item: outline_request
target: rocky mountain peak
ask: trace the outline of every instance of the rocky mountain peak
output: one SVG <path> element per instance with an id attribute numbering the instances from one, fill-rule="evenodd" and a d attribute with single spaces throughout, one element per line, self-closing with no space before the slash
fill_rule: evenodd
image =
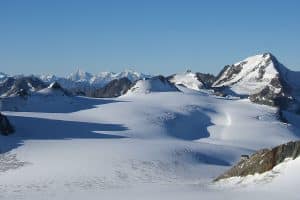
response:
<path id="1" fill-rule="evenodd" d="M 245 60 L 244 60 L 231 65 L 228 65 L 220 72 L 212 86 L 217 91 L 229 95 L 244 97 L 249 97 L 250 100 L 256 103 L 280 107 L 286 109 L 288 103 L 289 104 L 296 99 L 293 90 L 295 83 L 297 83 L 296 78 L 299 82 L 300 75 L 288 70 L 285 66 L 281 64 L 273 54 L 269 53 L 265 53 L 246 58 Z"/>

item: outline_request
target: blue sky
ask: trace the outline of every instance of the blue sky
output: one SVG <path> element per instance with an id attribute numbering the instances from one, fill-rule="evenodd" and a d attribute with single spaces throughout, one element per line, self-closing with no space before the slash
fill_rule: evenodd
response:
<path id="1" fill-rule="evenodd" d="M 168 74 L 184 71 L 188 68 L 194 71 L 218 73 L 224 65 L 233 63 L 251 55 L 268 51 L 272 52 L 280 61 L 293 70 L 300 70 L 300 1 L 296 0 L 275 1 L 267 0 L 263 1 L 259 0 L 244 1 L 236 0 L 180 0 L 151 0 L 146 1 L 140 0 L 109 0 L 105 1 L 77 0 L 0 0 L 0 70 L 10 74 L 29 73 L 54 73 L 60 75 L 65 75 L 79 68 L 93 73 L 103 71 L 118 71 L 129 68 L 152 74 Z"/>

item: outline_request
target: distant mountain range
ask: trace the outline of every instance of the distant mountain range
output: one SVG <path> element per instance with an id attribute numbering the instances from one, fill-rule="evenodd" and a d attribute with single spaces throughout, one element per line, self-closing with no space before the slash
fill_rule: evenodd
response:
<path id="1" fill-rule="evenodd" d="M 70 74 L 69 76 L 65 77 L 58 77 L 54 75 L 39 75 L 38 77 L 42 80 L 47 83 L 51 83 L 55 81 L 61 84 L 61 86 L 67 89 L 70 89 L 78 87 L 85 87 L 89 86 L 97 88 L 101 88 L 113 80 L 117 79 L 126 78 L 132 82 L 145 78 L 147 78 L 151 77 L 150 75 L 146 75 L 132 70 L 126 70 L 122 72 L 117 73 L 111 72 L 102 72 L 98 74 L 92 74 L 81 70 L 77 70 L 76 72 Z"/>
<path id="2" fill-rule="evenodd" d="M 102 72 L 98 74 L 93 74 L 79 70 L 66 77 L 59 77 L 54 75 L 10 76 L 0 72 L 0 96 L 10 96 L 17 95 L 24 96 L 28 94 L 45 88 L 52 83 L 56 82 L 63 88 L 75 95 L 80 95 L 100 98 L 105 97 L 107 98 L 120 96 L 128 92 L 131 93 L 140 93 L 157 92 L 178 91 L 177 86 L 182 86 L 194 90 L 198 90 L 209 89 L 214 91 L 216 95 L 224 96 L 233 96 L 243 98 L 248 98 L 255 103 L 264 104 L 278 107 L 285 110 L 295 110 L 300 113 L 299 105 L 300 99 L 300 72 L 293 72 L 287 68 L 277 60 L 275 56 L 270 53 L 261 54 L 249 57 L 242 61 L 230 65 L 226 65 L 216 77 L 214 75 L 188 71 L 184 73 L 178 73 L 167 77 L 159 76 L 156 77 L 131 70 L 127 70 L 118 73 L 108 72 Z"/>
<path id="3" fill-rule="evenodd" d="M 111 72 L 102 72 L 95 75 L 81 70 L 77 70 L 76 72 L 72 73 L 68 76 L 64 77 L 60 77 L 55 75 L 40 75 L 22 76 L 24 75 L 10 76 L 0 72 L 0 96 L 8 96 L 17 95 L 21 92 L 25 94 L 26 93 L 34 92 L 47 87 L 49 85 L 54 82 L 56 82 L 63 88 L 68 90 L 72 93 L 76 95 L 80 95 L 96 97 L 113 97 L 122 95 L 126 90 L 127 92 L 129 86 L 134 82 L 141 79 L 149 78 L 152 76 L 147 75 L 131 70 L 126 70 L 122 72 L 117 73 Z M 125 84 L 126 88 L 119 84 Z M 119 86 L 116 86 L 116 82 L 117 82 Z"/>

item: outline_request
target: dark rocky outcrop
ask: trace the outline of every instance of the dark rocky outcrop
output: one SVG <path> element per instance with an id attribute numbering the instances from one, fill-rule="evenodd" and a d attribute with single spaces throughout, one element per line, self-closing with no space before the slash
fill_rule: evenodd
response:
<path id="1" fill-rule="evenodd" d="M 276 93 L 268 86 L 266 86 L 262 91 L 256 94 L 250 95 L 249 98 L 252 102 L 256 103 L 261 104 L 272 106 L 276 106 L 280 108 L 284 109 L 290 104 L 288 103 L 292 101 L 292 97 L 288 96 L 281 92 L 280 93 Z"/>
<path id="2" fill-rule="evenodd" d="M 197 72 L 196 75 L 197 79 L 201 82 L 203 83 L 204 87 L 204 88 L 209 89 L 210 89 L 213 83 L 215 82 L 216 78 L 214 75 L 210 74 L 201 73 Z"/>
<path id="3" fill-rule="evenodd" d="M 298 142 L 291 142 L 284 144 L 278 146 L 272 149 L 263 149 L 258 151 L 249 157 L 249 159 L 241 159 L 236 165 L 226 172 L 220 176 L 215 179 L 215 181 L 216 181 L 227 178 L 238 176 L 243 176 L 252 175 L 258 173 L 263 173 L 273 169 L 275 166 L 283 162 L 286 158 L 290 158 L 294 159 L 298 157 L 300 154 L 300 141 L 296 141 Z"/>
<path id="4" fill-rule="evenodd" d="M 0 131 L 1 135 L 5 135 L 6 136 L 13 133 L 14 131 L 14 127 L 12 126 L 7 118 L 7 117 L 0 113 Z"/>
<path id="5" fill-rule="evenodd" d="M 124 77 L 125 78 L 116 79 L 110 82 L 105 86 L 102 88 L 93 90 L 91 95 L 92 97 L 101 98 L 111 98 L 120 96 L 124 94 L 129 90 L 132 85 L 132 83 L 128 78 Z"/>
<path id="6" fill-rule="evenodd" d="M 215 85 L 220 84 L 226 82 L 231 79 L 237 74 L 241 72 L 242 68 L 243 65 L 247 63 L 248 62 L 242 62 L 237 65 L 226 65 L 217 76 L 215 80 L 219 80 L 213 83 Z M 224 78 L 220 80 L 220 79 L 223 75 L 224 77 Z M 225 73 L 226 71 L 226 75 Z"/>

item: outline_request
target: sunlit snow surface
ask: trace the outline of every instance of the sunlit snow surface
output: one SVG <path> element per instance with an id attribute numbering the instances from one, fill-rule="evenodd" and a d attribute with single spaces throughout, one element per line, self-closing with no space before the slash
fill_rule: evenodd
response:
<path id="1" fill-rule="evenodd" d="M 26 100 L 15 97 L 5 100 L 2 107 L 17 131 L 13 136 L 0 137 L 0 199 L 252 199 L 256 198 L 261 199 L 269 198 L 276 199 L 299 199 L 295 185 L 299 185 L 299 160 L 289 162 L 270 178 L 256 184 L 254 181 L 236 186 L 236 182 L 211 183 L 213 179 L 231 167 L 239 158 L 241 154 L 250 154 L 260 148 L 271 147 L 297 138 L 297 130 L 290 125 L 283 124 L 276 119 L 276 109 L 251 103 L 247 100 L 225 99 L 213 96 L 206 91 L 197 92 L 180 87 L 183 92 L 155 92 L 146 94 L 130 95 L 112 99 L 97 99 L 65 96 L 61 94 L 46 91 L 33 95 Z M 282 183 L 285 189 L 279 189 Z"/>

